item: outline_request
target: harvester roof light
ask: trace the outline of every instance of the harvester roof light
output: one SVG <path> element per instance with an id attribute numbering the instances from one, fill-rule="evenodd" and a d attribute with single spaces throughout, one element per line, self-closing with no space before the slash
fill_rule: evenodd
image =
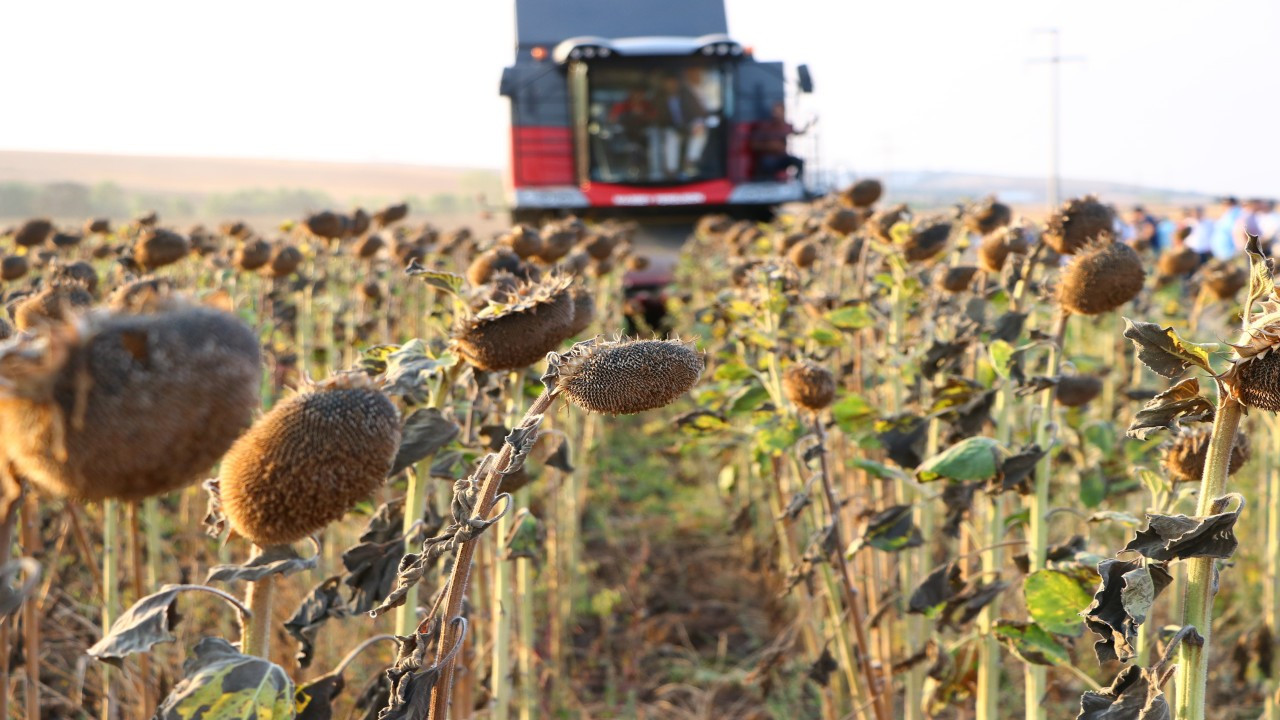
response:
<path id="1" fill-rule="evenodd" d="M 599 57 L 608 57 L 613 53 L 610 49 L 606 47 L 601 47 L 599 50 Z"/>
<path id="2" fill-rule="evenodd" d="M 701 54 L 708 56 L 713 55 L 715 50 L 713 46 L 708 45 L 701 48 Z"/>
<path id="3" fill-rule="evenodd" d="M 735 56 L 739 56 L 743 54 L 743 48 L 738 45 L 733 45 L 731 48 L 731 54 Z"/>
<path id="4" fill-rule="evenodd" d="M 582 48 L 575 48 L 569 53 L 569 57 L 576 60 L 581 58 L 583 54 Z"/>
<path id="5" fill-rule="evenodd" d="M 542 46 L 536 46 L 531 49 L 531 55 L 534 60 L 539 61 L 545 60 L 547 56 L 547 49 Z"/>
<path id="6" fill-rule="evenodd" d="M 593 47 L 587 47 L 582 50 L 583 56 L 587 58 L 591 58 L 595 57 L 596 53 L 596 49 Z"/>
<path id="7" fill-rule="evenodd" d="M 724 56 L 729 54 L 729 46 L 722 43 L 715 46 L 717 56 L 718 55 Z"/>

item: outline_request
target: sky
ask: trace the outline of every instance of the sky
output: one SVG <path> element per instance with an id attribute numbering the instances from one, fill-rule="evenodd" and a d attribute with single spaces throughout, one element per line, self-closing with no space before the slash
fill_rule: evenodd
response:
<path id="1" fill-rule="evenodd" d="M 801 123 L 816 114 L 821 165 L 865 175 L 888 171 L 949 171 L 1039 177 L 1049 165 L 1049 66 L 1032 61 L 1049 55 L 1050 37 L 1041 30 L 1058 27 L 1062 54 L 1079 60 L 1061 65 L 1061 174 L 1068 177 L 1218 193 L 1280 196 L 1280 158 L 1276 129 L 1280 114 L 1280 2 L 1273 0 L 1192 1 L 1188 0 L 896 0 L 887 3 L 838 0 L 727 0 L 731 34 L 760 58 L 810 65 L 817 92 L 796 100 L 791 117 Z M 513 60 L 513 3 L 509 0 L 363 0 L 359 3 L 285 0 L 196 3 L 167 0 L 12 0 L 0 3 L 0 89 L 0 149 L 198 156 L 260 157 L 501 168 L 507 163 L 507 104 L 497 93 L 501 69 Z"/>

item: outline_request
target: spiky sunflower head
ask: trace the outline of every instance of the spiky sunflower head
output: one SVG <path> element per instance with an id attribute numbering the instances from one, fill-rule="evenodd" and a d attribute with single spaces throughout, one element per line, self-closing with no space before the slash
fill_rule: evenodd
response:
<path id="1" fill-rule="evenodd" d="M 1212 433 L 1207 424 L 1181 428 L 1164 448 L 1162 463 L 1174 482 L 1197 482 L 1201 480 Z M 1233 475 L 1247 462 L 1251 455 L 1251 449 L 1248 435 L 1242 431 L 1238 431 L 1235 436 L 1229 461 L 1228 474 Z"/>
<path id="2" fill-rule="evenodd" d="M 478 312 L 463 319 L 454 328 L 453 341 L 463 358 L 472 365 L 482 370 L 494 371 L 519 369 L 538 362 L 572 335 L 574 330 L 575 302 L 571 289 L 572 277 L 551 274 L 539 282 L 527 283 L 503 295 L 502 302 L 492 302 Z"/>
<path id="3" fill-rule="evenodd" d="M 1060 254 L 1071 255 L 1105 235 L 1110 236 L 1114 234 L 1115 212 L 1113 208 L 1100 202 L 1096 196 L 1088 195 L 1083 197 L 1070 199 L 1048 219 L 1042 238 L 1045 243 Z"/>
<path id="4" fill-rule="evenodd" d="M 608 341 L 598 338 L 576 344 L 569 352 L 549 357 L 549 374 L 554 374 L 557 391 L 579 407 L 589 411 L 612 415 L 636 413 L 665 406 L 689 390 L 698 380 L 704 368 L 704 359 L 693 343 L 679 340 L 639 340 L 619 339 Z"/>
<path id="5" fill-rule="evenodd" d="M 836 389 L 835 378 L 828 369 L 810 360 L 803 360 L 790 365 L 783 374 L 782 383 L 784 392 L 791 401 L 802 408 L 816 412 L 827 407 L 834 401 Z"/>
<path id="6" fill-rule="evenodd" d="M 1115 310 L 1136 297 L 1142 290 L 1145 278 L 1143 263 L 1135 251 L 1126 244 L 1106 238 L 1092 242 L 1082 247 L 1063 271 L 1058 291 L 1058 299 L 1064 309 L 1076 314 L 1093 316 Z"/>

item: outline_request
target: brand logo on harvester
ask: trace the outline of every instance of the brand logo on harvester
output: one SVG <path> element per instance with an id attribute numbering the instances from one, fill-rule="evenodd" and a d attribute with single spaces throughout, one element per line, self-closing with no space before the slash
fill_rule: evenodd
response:
<path id="1" fill-rule="evenodd" d="M 673 205 L 700 204 L 706 202 L 706 195 L 701 192 L 676 192 L 674 193 L 631 193 L 614 195 L 612 199 L 613 205 L 624 206 Z"/>

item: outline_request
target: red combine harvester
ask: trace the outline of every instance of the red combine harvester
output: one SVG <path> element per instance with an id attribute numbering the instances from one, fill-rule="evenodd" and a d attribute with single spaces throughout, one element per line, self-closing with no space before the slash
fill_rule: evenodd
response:
<path id="1" fill-rule="evenodd" d="M 767 218 L 778 204 L 804 199 L 808 193 L 800 179 L 761 162 L 753 147 L 753 130 L 786 100 L 787 83 L 782 63 L 756 61 L 751 50 L 729 36 L 723 0 L 516 0 L 517 44 L 515 63 L 503 71 L 500 93 L 511 100 L 510 204 L 515 222 L 534 222 L 568 214 L 586 218 L 618 217 L 643 221 L 687 222 L 711 211 L 742 218 Z M 798 67 L 798 90 L 812 91 L 808 69 Z"/>

